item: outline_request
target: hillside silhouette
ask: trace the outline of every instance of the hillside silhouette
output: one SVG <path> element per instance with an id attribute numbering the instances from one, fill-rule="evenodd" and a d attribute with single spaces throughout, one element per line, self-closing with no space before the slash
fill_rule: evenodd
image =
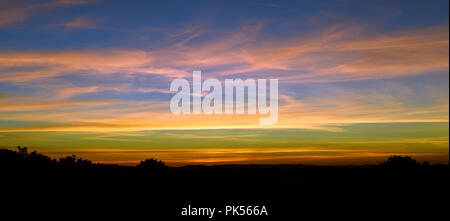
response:
<path id="1" fill-rule="evenodd" d="M 124 166 L 94 163 L 86 159 L 78 158 L 74 155 L 58 159 L 52 159 L 35 151 L 29 153 L 26 147 L 18 147 L 17 151 L 0 149 L 0 169 L 2 176 L 6 179 L 23 183 L 32 182 L 37 179 L 52 184 L 59 182 L 65 183 L 70 186 L 78 183 L 82 185 L 86 183 L 121 183 L 137 187 L 142 186 L 163 188 L 167 189 L 182 182 L 184 188 L 222 188 L 223 190 L 220 194 L 227 195 L 226 191 L 235 194 L 242 192 L 255 194 L 260 190 L 272 190 L 283 191 L 301 186 L 309 188 L 321 186 L 332 188 L 355 186 L 383 186 L 387 184 L 400 186 L 405 185 L 409 186 L 447 183 L 448 165 L 432 165 L 427 162 L 420 163 L 408 156 L 392 156 L 377 165 L 355 166 L 313 166 L 292 164 L 288 165 L 224 165 L 208 166 L 194 165 L 179 167 L 169 167 L 164 162 L 152 158 L 141 161 L 135 166 Z M 173 188 L 180 190 L 179 186 Z"/>
<path id="2" fill-rule="evenodd" d="M 434 165 L 427 162 L 418 162 L 409 156 L 392 156 L 377 165 L 355 166 L 266 165 L 232 165 L 171 167 L 156 159 L 146 159 L 134 166 L 125 166 L 94 163 L 86 159 L 79 158 L 74 155 L 58 159 L 52 159 L 35 151 L 29 153 L 27 148 L 20 147 L 15 151 L 0 148 L 0 171 L 4 193 L 12 194 L 8 202 L 12 205 L 20 205 L 25 202 L 33 207 L 27 209 L 40 209 L 50 206 L 61 209 L 77 208 L 78 212 L 92 209 L 99 213 L 99 205 L 107 209 L 100 211 L 111 215 L 112 210 L 119 211 L 126 210 L 138 214 L 149 210 L 152 205 L 157 209 L 152 213 L 166 216 L 177 214 L 173 211 L 186 203 L 185 199 L 208 198 L 207 202 L 199 200 L 204 204 L 222 205 L 227 202 L 235 202 L 226 199 L 254 199 L 250 201 L 241 200 L 237 202 L 252 204 L 258 202 L 271 206 L 271 210 L 278 215 L 297 215 L 298 208 L 302 208 L 304 212 L 320 214 L 319 208 L 336 209 L 350 205 L 358 210 L 381 215 L 389 210 L 379 211 L 379 207 L 395 209 L 404 206 L 410 209 L 419 208 L 423 210 L 425 205 L 434 205 L 430 199 L 424 201 L 420 196 L 438 196 L 447 190 L 449 182 L 448 177 L 449 165 Z M 350 204 L 343 204 L 342 199 L 350 200 Z M 384 199 L 380 205 L 375 199 Z"/>

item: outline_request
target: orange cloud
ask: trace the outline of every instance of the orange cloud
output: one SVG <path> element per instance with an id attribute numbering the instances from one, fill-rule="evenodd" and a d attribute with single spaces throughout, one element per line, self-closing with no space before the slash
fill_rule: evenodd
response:
<path id="1" fill-rule="evenodd" d="M 46 79 L 47 78 L 69 74 L 74 74 L 74 72 L 88 72 L 91 74 L 113 74 L 117 73 L 128 74 L 140 73 L 141 74 L 158 74 L 176 77 L 187 75 L 187 72 L 171 68 L 156 68 L 151 65 L 155 60 L 153 55 L 144 51 L 134 50 L 105 50 L 103 51 L 66 51 L 12 52 L 0 54 L 0 66 L 5 69 L 0 76 L 0 81 L 21 82 L 26 82 Z M 17 68 L 26 69 L 18 71 L 13 69 Z"/>
<path id="2" fill-rule="evenodd" d="M 326 95 L 312 97 L 304 99 L 297 99 L 284 94 L 280 95 L 279 119 L 277 124 L 269 127 L 260 126 L 258 122 L 259 115 L 172 115 L 168 109 L 168 102 L 143 101 L 101 100 L 83 100 L 66 98 L 48 99 L 38 99 L 34 97 L 13 97 L 7 96 L 0 100 L 0 120 L 37 121 L 46 122 L 39 125 L 25 126 L 3 127 L 2 132 L 23 131 L 124 131 L 182 129 L 216 129 L 249 128 L 298 128 L 339 132 L 344 130 L 339 126 L 360 123 L 416 122 L 448 122 L 448 101 L 437 100 L 432 104 L 426 106 L 410 107 L 404 104 L 405 100 L 383 93 L 369 90 L 363 91 L 341 90 L 333 90 L 335 91 Z"/>
<path id="3" fill-rule="evenodd" d="M 448 163 L 448 154 L 440 152 L 413 152 L 405 150 L 392 151 L 387 153 L 382 150 L 366 149 L 345 149 L 314 147 L 284 147 L 282 148 L 237 148 L 219 149 L 215 148 L 201 149 L 196 148 L 182 149 L 173 148 L 169 149 L 160 149 L 156 148 L 144 150 L 140 149 L 97 149 L 93 148 L 81 150 L 68 148 L 63 150 L 46 152 L 44 148 L 40 148 L 40 152 L 55 158 L 64 157 L 69 154 L 76 154 L 78 157 L 87 158 L 96 162 L 103 163 L 129 165 L 134 165 L 143 159 L 152 157 L 160 159 L 172 166 L 176 166 L 198 164 L 202 164 L 206 165 L 211 164 L 283 164 L 294 164 L 298 163 L 316 165 L 339 164 L 345 165 L 352 164 L 366 164 L 371 163 L 375 164 L 383 161 L 389 156 L 393 154 L 407 154 L 419 160 L 427 159 L 437 163 Z"/>
<path id="4" fill-rule="evenodd" d="M 332 29 L 312 39 L 296 42 L 284 47 L 275 46 L 256 50 L 248 55 L 248 60 L 252 61 L 253 66 L 278 70 L 294 71 L 301 71 L 302 74 L 294 74 L 280 79 L 292 82 L 322 82 L 345 81 L 386 78 L 405 75 L 422 74 L 439 71 L 448 71 L 449 65 L 449 43 L 448 26 L 442 26 L 418 30 L 406 30 L 405 32 L 388 34 L 380 36 L 361 37 L 355 38 L 352 30 L 337 31 Z"/>
<path id="5" fill-rule="evenodd" d="M 16 23 L 21 22 L 31 17 L 36 14 L 46 11 L 51 10 L 62 7 L 67 6 L 82 4 L 87 4 L 95 1 L 81 0 L 62 0 L 40 1 L 36 1 L 35 3 L 31 3 L 27 1 L 21 1 L 8 0 L 0 2 L 0 27 L 4 27 Z"/>
<path id="6" fill-rule="evenodd" d="M 65 23 L 64 26 L 69 29 L 76 28 L 87 29 L 92 28 L 96 26 L 96 22 L 95 22 L 92 20 L 82 17 L 78 17 L 69 22 Z"/>
<path id="7" fill-rule="evenodd" d="M 170 46 L 149 51 L 141 50 L 27 51 L 8 51 L 0 52 L 0 81 L 16 84 L 35 85 L 38 81 L 40 86 L 34 86 L 54 95 L 49 97 L 20 98 L 11 96 L 0 96 L 0 120 L 43 120 L 59 122 L 58 126 L 26 128 L 15 128 L 19 130 L 86 130 L 90 131 L 111 130 L 203 129 L 210 128 L 259 128 L 257 115 L 233 116 L 222 115 L 200 116 L 187 115 L 175 116 L 170 113 L 167 102 L 114 101 L 82 101 L 69 99 L 75 95 L 100 91 L 135 92 L 151 92 L 170 93 L 166 90 L 155 88 L 151 85 L 147 88 L 138 88 L 121 82 L 114 85 L 101 85 L 77 86 L 63 80 L 46 82 L 49 78 L 71 74 L 86 75 L 117 75 L 120 80 L 130 74 L 156 75 L 168 78 L 191 78 L 190 70 L 208 68 L 212 69 L 207 76 L 211 77 L 250 72 L 249 76 L 259 77 L 259 73 L 270 73 L 272 78 L 279 78 L 282 83 L 327 82 L 387 78 L 407 75 L 426 74 L 436 71 L 448 71 L 449 44 L 448 37 L 448 26 L 444 26 L 372 36 L 364 36 L 365 30 L 358 27 L 341 28 L 331 27 L 318 34 L 283 42 L 269 41 L 256 41 L 258 34 L 264 28 L 263 23 L 244 27 L 232 34 L 200 43 L 190 44 L 179 42 Z M 356 123 L 381 122 L 448 122 L 448 99 L 441 99 L 419 107 L 408 107 L 401 98 L 396 98 L 389 94 L 368 90 L 362 91 L 338 90 L 327 95 L 304 99 L 296 99 L 280 92 L 280 113 L 277 128 L 303 128 L 334 131 L 340 131 L 339 125 Z M 198 36 L 195 28 L 182 32 L 190 36 Z M 38 110 L 31 115 L 26 112 Z"/>
<path id="8" fill-rule="evenodd" d="M 365 36 L 363 30 L 351 26 L 342 30 L 332 27 L 313 36 L 279 42 L 275 41 L 257 41 L 258 34 L 263 28 L 262 23 L 252 26 L 245 26 L 233 34 L 194 44 L 187 44 L 182 41 L 174 43 L 170 46 L 152 50 L 106 50 L 84 51 L 46 51 L 0 52 L 0 68 L 5 69 L 0 77 L 0 81 L 23 82 L 32 81 L 79 72 L 88 72 L 92 74 L 148 74 L 159 75 L 169 78 L 190 77 L 193 69 L 214 69 L 207 73 L 209 77 L 241 73 L 249 73 L 258 77 L 259 72 L 271 73 L 273 77 L 288 82 L 327 82 L 387 78 L 406 75 L 423 74 L 440 71 L 447 71 L 449 67 L 449 53 L 448 26 L 444 26 L 372 36 Z M 188 31 L 189 36 L 197 36 L 197 31 Z M 74 20 L 74 26 L 83 24 L 81 20 Z M 21 67 L 20 71 L 13 70 Z"/>

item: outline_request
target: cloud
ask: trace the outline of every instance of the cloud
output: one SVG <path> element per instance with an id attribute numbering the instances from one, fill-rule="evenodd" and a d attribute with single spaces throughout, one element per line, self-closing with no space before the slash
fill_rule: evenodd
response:
<path id="1" fill-rule="evenodd" d="M 8 93 L 0 93 L 0 99 L 6 99 L 10 97 L 12 95 Z"/>
<path id="2" fill-rule="evenodd" d="M 423 145 L 431 145 L 424 151 L 410 150 L 404 148 L 398 144 L 390 147 L 388 152 L 383 148 L 339 148 L 339 145 L 335 146 L 294 146 L 274 148 L 273 147 L 255 148 L 242 147 L 236 148 L 198 148 L 194 147 L 186 148 L 159 148 L 155 147 L 143 149 L 144 148 L 86 148 L 82 149 L 68 148 L 40 148 L 40 152 L 56 158 L 71 154 L 87 158 L 95 162 L 132 165 L 137 163 L 144 158 L 156 157 L 173 166 L 177 166 L 193 164 L 258 164 L 262 163 L 267 164 L 293 164 L 297 163 L 317 165 L 325 165 L 336 164 L 347 165 L 350 163 L 355 165 L 372 163 L 376 164 L 392 154 L 404 154 L 409 155 L 421 160 L 427 159 L 439 163 L 444 163 L 448 161 L 448 153 L 444 152 L 449 148 L 436 148 L 433 144 L 435 138 L 431 138 L 428 142 L 423 142 Z M 111 140 L 118 142 L 129 142 L 129 140 L 122 138 L 105 138 L 106 141 Z M 386 145 L 392 145 L 388 139 L 379 143 Z M 443 145 L 448 144 L 448 137 L 443 141 Z M 344 139 L 341 144 L 348 144 Z M 98 140 L 102 140 L 101 136 Z"/>
<path id="3" fill-rule="evenodd" d="M 161 88 L 160 83 L 179 77 L 191 79 L 193 69 L 203 69 L 208 77 L 226 78 L 233 74 L 256 78 L 279 78 L 281 84 L 323 83 L 372 79 L 383 79 L 414 75 L 429 75 L 435 72 L 448 72 L 448 25 L 417 29 L 374 35 L 367 34 L 367 30 L 358 26 L 329 27 L 308 36 L 295 36 L 288 40 L 265 40 L 260 38 L 264 23 L 243 26 L 229 34 L 213 35 L 210 40 L 200 41 L 194 40 L 208 31 L 192 28 L 176 33 L 183 33 L 172 37 L 177 40 L 173 44 L 146 50 L 117 49 L 89 50 L 56 50 L 0 51 L 0 81 L 7 85 L 17 86 L 34 89 L 34 97 L 19 97 L 11 95 L 0 96 L 0 120 L 40 120 L 59 123 L 58 126 L 21 127 L 14 130 L 53 130 L 76 131 L 121 130 L 131 131 L 144 130 L 229 128 L 257 128 L 259 115 L 213 115 L 209 116 L 199 115 L 173 116 L 168 109 L 168 101 L 102 100 L 94 97 L 90 100 L 76 100 L 76 95 L 97 93 L 103 91 L 113 91 L 119 93 L 171 93 L 167 90 L 169 83 Z M 442 99 L 415 106 L 407 106 L 407 100 L 379 90 L 363 89 L 356 90 L 329 89 L 328 94 L 304 98 L 293 97 L 288 90 L 280 88 L 280 113 L 277 128 L 302 128 L 340 132 L 340 125 L 360 123 L 405 122 L 448 122 L 448 99 Z M 144 75 L 153 77 L 145 87 L 140 84 Z M 82 76 L 84 83 L 73 82 L 73 78 Z M 107 79 L 109 83 L 95 82 L 99 79 Z M 432 93 L 442 93 L 441 89 Z"/>
<path id="4" fill-rule="evenodd" d="M 377 79 L 419 74 L 426 74 L 439 71 L 447 71 L 449 66 L 448 60 L 449 56 L 448 25 L 418 30 L 408 30 L 404 32 L 364 37 L 360 33 L 355 37 L 355 31 L 346 29 L 339 31 L 333 28 L 312 39 L 303 40 L 281 47 L 277 45 L 251 51 L 248 56 L 249 63 L 256 69 L 271 69 L 290 72 L 292 75 L 280 78 L 292 82 L 302 83 L 311 82 L 323 82 L 350 81 L 368 79 Z"/>
<path id="5" fill-rule="evenodd" d="M 379 35 L 366 35 L 364 29 L 359 27 L 329 27 L 318 33 L 297 39 L 283 41 L 269 40 L 259 40 L 260 33 L 264 27 L 263 23 L 245 26 L 229 35 L 219 36 L 202 42 L 192 41 L 199 36 L 196 30 L 187 31 L 188 35 L 169 46 L 147 50 L 106 49 L 102 50 L 23 51 L 12 51 L 0 52 L 0 67 L 2 71 L 0 81 L 21 82 L 33 81 L 76 73 L 82 74 L 88 72 L 93 75 L 112 74 L 128 75 L 132 74 L 151 75 L 159 75 L 169 79 L 191 76 L 190 70 L 198 69 L 207 70 L 210 77 L 222 77 L 233 74 L 243 73 L 250 77 L 259 77 L 262 71 L 285 82 L 296 83 L 348 81 L 389 78 L 408 75 L 425 74 L 448 71 L 449 64 L 448 35 L 448 25 Z M 90 23 L 82 17 L 70 22 L 70 27 L 88 27 Z"/>
<path id="6" fill-rule="evenodd" d="M 43 83 L 39 84 L 39 88 L 44 90 L 51 94 L 50 98 L 51 97 L 56 98 L 68 98 L 80 95 L 93 93 L 106 91 L 122 93 L 122 94 L 129 93 L 154 93 L 171 94 L 175 93 L 167 89 L 151 88 L 150 86 L 146 87 L 137 87 L 129 83 L 107 84 L 94 84 L 91 86 L 79 86 L 72 84 L 68 83 L 60 84 L 62 83 L 56 84 L 52 81 L 47 83 Z"/>
<path id="7" fill-rule="evenodd" d="M 40 1 L 23 1 L 7 0 L 0 3 L 0 28 L 13 24 L 24 21 L 35 15 L 46 11 L 53 10 L 58 8 L 70 6 L 74 5 L 87 4 L 95 1 L 79 0 L 62 0 Z"/>
<path id="8" fill-rule="evenodd" d="M 28 97 L 11 97 L 4 99 L 0 99 L 0 120 L 34 121 L 38 120 L 45 122 L 39 125 L 3 127 L 3 131 L 104 131 L 174 130 L 210 129 L 261 128 L 258 123 L 259 115 L 174 115 L 169 112 L 167 101 L 149 101 L 82 99 L 65 98 L 47 99 Z M 342 126 L 361 123 L 424 122 L 448 122 L 448 101 L 437 101 L 433 104 L 412 107 L 405 104 L 404 98 L 397 98 L 388 93 L 372 90 L 330 89 L 323 94 L 301 99 L 283 94 L 280 95 L 279 119 L 277 124 L 266 128 L 291 128 L 339 132 L 344 132 Z"/>
<path id="9" fill-rule="evenodd" d="M 69 29 L 88 29 L 93 28 L 96 26 L 96 22 L 90 19 L 82 17 L 78 17 L 69 22 L 65 23 L 64 26 Z"/>
<path id="10" fill-rule="evenodd" d="M 332 129 L 341 125 L 363 123 L 382 123 L 405 122 L 448 122 L 448 101 L 444 102 L 440 101 L 434 104 L 430 104 L 425 106 L 416 106 L 414 107 L 406 105 L 406 99 L 396 98 L 388 93 L 384 93 L 374 90 L 350 90 L 334 89 L 325 94 L 303 99 L 298 99 L 285 95 L 279 96 L 285 104 L 279 107 L 279 120 L 277 124 L 280 127 L 290 127 L 295 128 L 301 126 L 311 126 L 316 125 L 319 130 Z"/>
<path id="11" fill-rule="evenodd" d="M 14 52 L 0 53 L 0 68 L 4 68 L 0 77 L 0 81 L 15 82 L 25 82 L 36 81 L 58 76 L 73 74 L 82 74 L 87 72 L 93 75 L 114 74 L 119 73 L 126 74 L 148 74 L 165 75 L 173 77 L 185 76 L 188 72 L 168 67 L 162 68 L 153 67 L 152 63 L 155 59 L 153 54 L 140 50 L 94 50 L 90 51 L 43 51 L 21 52 Z"/>
<path id="12" fill-rule="evenodd" d="M 0 140 L 16 140 L 20 141 L 29 140 L 38 140 L 38 138 L 33 136 L 18 135 L 10 134 L 2 134 L 4 135 L 0 135 Z"/>
<path id="13" fill-rule="evenodd" d="M 65 110 L 69 110 L 74 107 L 82 108 L 83 107 L 85 108 L 90 106 L 101 107 L 99 106 L 110 105 L 115 104 L 115 102 L 106 100 L 64 100 L 60 99 L 58 100 L 44 101 L 40 101 L 32 97 L 15 97 L 7 100 L 2 101 L 2 106 L 0 107 L 0 111 L 14 112 L 31 112 L 45 110 L 50 110 L 54 112 Z"/>

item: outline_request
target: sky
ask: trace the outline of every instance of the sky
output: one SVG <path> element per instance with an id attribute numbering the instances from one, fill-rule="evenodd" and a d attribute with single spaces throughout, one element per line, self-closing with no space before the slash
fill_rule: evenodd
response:
<path id="1" fill-rule="evenodd" d="M 204 164 L 277 164 L 281 163 L 326 164 L 370 164 L 379 162 L 392 154 L 408 155 L 435 163 L 449 163 L 449 4 L 448 0 L 420 1 L 255 1 L 182 1 L 54 0 L 26 1 L 0 0 L 0 148 L 14 148 L 21 145 L 56 158 L 73 154 L 96 162 L 132 165 L 147 158 L 156 157 L 171 165 Z M 173 79 L 182 78 L 192 82 L 192 70 L 202 70 L 202 79 L 279 79 L 279 122 L 270 126 L 259 126 L 260 115 L 172 115 L 168 104 L 174 93 L 169 90 Z"/>

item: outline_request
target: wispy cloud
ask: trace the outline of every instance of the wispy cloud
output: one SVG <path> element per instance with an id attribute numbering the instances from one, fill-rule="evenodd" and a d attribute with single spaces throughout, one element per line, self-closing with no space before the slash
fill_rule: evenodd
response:
<path id="1" fill-rule="evenodd" d="M 138 50 L 96 50 L 92 51 L 50 51 L 16 52 L 0 53 L 0 68 L 4 68 L 0 77 L 0 81 L 19 82 L 25 82 L 42 80 L 48 78 L 70 74 L 82 74 L 87 73 L 100 75 L 105 74 L 114 74 L 118 73 L 127 74 L 152 74 L 172 76 L 173 77 L 186 75 L 187 71 L 182 71 L 168 67 L 166 68 L 158 68 L 152 67 L 152 63 L 155 59 L 154 55 L 144 51 Z"/>
<path id="2" fill-rule="evenodd" d="M 96 27 L 96 23 L 94 20 L 83 17 L 78 17 L 64 24 L 65 27 L 69 29 L 88 29 Z"/>
<path id="3" fill-rule="evenodd" d="M 83 4 L 87 4 L 96 1 L 80 0 L 60 0 L 38 1 L 21 1 L 8 0 L 0 2 L 0 28 L 26 20 L 35 15 L 49 10 L 53 10 L 57 8 Z"/>
<path id="4" fill-rule="evenodd" d="M 35 124 L 28 126 L 3 127 L 2 132 L 23 131 L 128 131 L 182 129 L 188 130 L 195 129 L 205 129 L 262 128 L 258 124 L 258 115 L 181 115 L 175 116 L 170 113 L 167 101 L 100 100 L 92 99 L 55 98 L 48 100 L 31 97 L 7 97 L 0 100 L 0 120 L 31 121 L 43 121 L 39 126 Z M 279 119 L 277 124 L 267 128 L 297 128 L 337 132 L 344 131 L 341 126 L 346 125 L 364 123 L 438 122 L 448 122 L 448 101 L 437 100 L 432 104 L 413 107 L 406 105 L 406 99 L 394 97 L 390 94 L 374 90 L 353 90 L 333 89 L 323 95 L 302 99 L 295 98 L 284 94 L 280 95 Z M 97 89 L 86 88 L 87 92 Z M 63 94 L 67 93 L 71 94 L 74 92 L 59 92 Z"/>
<path id="5" fill-rule="evenodd" d="M 177 42 L 157 48 L 136 50 L 118 49 L 88 50 L 0 51 L 0 82 L 12 85 L 34 88 L 37 94 L 44 92 L 52 95 L 44 97 L 1 99 L 2 119 L 18 120 L 22 119 L 39 119 L 59 122 L 61 126 L 34 127 L 30 130 L 142 130 L 222 128 L 256 128 L 258 116 L 174 116 L 169 113 L 167 101 L 156 100 L 145 102 L 131 100 L 81 101 L 74 98 L 78 95 L 110 91 L 121 93 L 169 93 L 167 87 L 160 87 L 161 80 L 169 80 L 180 77 L 190 78 L 192 69 L 204 69 L 208 77 L 224 78 L 233 74 L 242 74 L 248 77 L 259 78 L 266 76 L 280 79 L 281 85 L 317 82 L 334 82 L 392 78 L 411 75 L 428 75 L 434 72 L 448 72 L 449 56 L 448 25 L 429 28 L 412 29 L 380 35 L 367 35 L 367 30 L 358 26 L 333 26 L 307 36 L 296 36 L 284 41 L 259 39 L 259 35 L 264 29 L 264 22 L 244 26 L 233 32 L 198 42 L 194 40 L 206 32 L 196 29 L 185 30 L 183 37 L 175 36 Z M 405 105 L 406 100 L 375 90 L 333 90 L 326 96 L 316 96 L 300 99 L 289 95 L 288 91 L 281 88 L 279 121 L 275 128 L 305 128 L 317 130 L 342 131 L 338 125 L 360 123 L 405 122 L 448 122 L 448 99 L 413 107 Z M 140 76 L 155 76 L 158 80 L 150 80 L 144 88 L 123 80 L 140 78 Z M 70 80 L 73 76 L 82 77 L 92 83 L 76 84 Z M 93 83 L 100 77 L 114 77 L 110 83 Z M 14 128 L 25 131 L 28 127 Z M 30 115 L 28 111 L 38 111 Z"/>
<path id="6" fill-rule="evenodd" d="M 177 43 L 161 48 L 149 50 L 111 50 L 57 51 L 16 51 L 0 53 L 0 66 L 3 70 L 0 81 L 23 82 L 82 72 L 88 72 L 98 74 L 149 74 L 160 75 L 168 78 L 187 77 L 193 69 L 209 69 L 209 76 L 217 76 L 241 73 L 246 73 L 250 76 L 258 76 L 260 72 L 269 72 L 281 80 L 300 83 L 305 82 L 328 82 L 388 78 L 407 75 L 424 74 L 448 70 L 449 65 L 448 34 L 448 26 L 444 26 L 415 30 L 405 30 L 404 32 L 363 37 L 365 33 L 355 34 L 354 28 L 345 28 L 341 30 L 335 27 L 331 27 L 320 33 L 299 40 L 291 39 L 289 43 L 273 41 L 257 41 L 258 33 L 263 29 L 263 23 L 252 26 L 245 26 L 235 33 L 199 43 Z M 70 27 L 84 27 L 84 20 L 74 20 Z"/>

